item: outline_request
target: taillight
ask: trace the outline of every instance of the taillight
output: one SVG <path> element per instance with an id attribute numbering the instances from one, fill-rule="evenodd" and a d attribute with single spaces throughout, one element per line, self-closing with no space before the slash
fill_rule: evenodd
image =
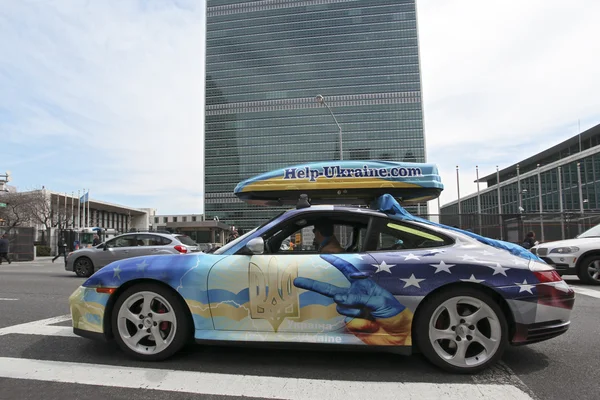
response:
<path id="1" fill-rule="evenodd" d="M 181 245 L 177 245 L 173 247 L 175 248 L 175 249 L 181 253 L 187 253 L 187 248 Z"/>
<path id="2" fill-rule="evenodd" d="M 540 283 L 557 282 L 561 281 L 562 279 L 560 275 L 554 270 L 550 270 L 548 271 L 535 271 L 533 272 L 537 279 L 538 279 Z"/>

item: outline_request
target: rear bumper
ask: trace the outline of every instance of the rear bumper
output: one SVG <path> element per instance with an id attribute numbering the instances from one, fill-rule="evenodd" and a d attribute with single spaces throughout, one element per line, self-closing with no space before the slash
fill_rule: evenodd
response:
<path id="1" fill-rule="evenodd" d="M 554 320 L 531 324 L 516 324 L 515 328 L 515 332 L 511 341 L 511 344 L 515 346 L 530 344 L 547 340 L 563 334 L 570 328 L 570 321 L 566 321 Z"/>

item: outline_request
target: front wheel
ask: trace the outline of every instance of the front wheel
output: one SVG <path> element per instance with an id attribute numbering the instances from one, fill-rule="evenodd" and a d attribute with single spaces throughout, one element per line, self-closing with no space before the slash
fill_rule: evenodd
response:
<path id="1" fill-rule="evenodd" d="M 600 256 L 597 255 L 593 256 L 589 256 L 582 260 L 578 268 L 577 273 L 578 277 L 583 283 L 593 285 L 600 285 Z"/>
<path id="2" fill-rule="evenodd" d="M 421 351 L 430 362 L 450 372 L 467 373 L 473 373 L 483 370 L 496 362 L 502 355 L 506 347 L 508 331 L 506 319 L 500 307 L 491 297 L 479 290 L 465 287 L 447 290 L 434 295 L 426 301 L 416 317 L 416 341 Z"/>
<path id="3" fill-rule="evenodd" d="M 92 275 L 94 271 L 94 267 L 92 262 L 89 258 L 85 257 L 80 257 L 75 261 L 74 266 L 74 271 L 78 277 L 88 277 Z"/>
<path id="4" fill-rule="evenodd" d="M 190 337 L 191 325 L 181 300 L 170 290 L 160 285 L 149 283 L 145 283 L 130 287 L 119 296 L 114 306 L 112 314 L 112 328 L 117 344 L 129 355 L 142 360 L 151 361 L 163 360 L 173 355 L 185 345 Z"/>

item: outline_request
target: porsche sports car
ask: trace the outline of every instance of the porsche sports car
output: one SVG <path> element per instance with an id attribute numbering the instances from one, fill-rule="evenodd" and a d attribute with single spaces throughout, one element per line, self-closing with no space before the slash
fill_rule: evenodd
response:
<path id="1" fill-rule="evenodd" d="M 435 365 L 452 372 L 471 373 L 487 368 L 498 360 L 507 346 L 539 342 L 567 332 L 575 294 L 551 266 L 520 246 L 483 237 L 473 233 L 431 222 L 411 215 L 400 205 L 437 197 L 442 187 L 435 165 L 370 161 L 345 161 L 301 165 L 268 173 L 240 183 L 234 192 L 243 200 L 255 204 L 293 204 L 297 205 L 210 254 L 143 256 L 115 262 L 94 273 L 69 299 L 74 332 L 83 337 L 115 341 L 125 353 L 143 360 L 162 360 L 179 351 L 190 340 L 203 343 L 231 341 L 365 347 L 404 354 L 420 352 Z"/>

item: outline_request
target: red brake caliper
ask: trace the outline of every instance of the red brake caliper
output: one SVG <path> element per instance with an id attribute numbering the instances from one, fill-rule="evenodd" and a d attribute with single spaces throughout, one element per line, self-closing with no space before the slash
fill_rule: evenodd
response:
<path id="1" fill-rule="evenodd" d="M 166 321 L 160 322 L 159 329 L 163 331 L 167 330 L 168 326 L 168 322 Z M 161 304 L 157 312 L 161 314 L 167 312 L 166 308 Z"/>

